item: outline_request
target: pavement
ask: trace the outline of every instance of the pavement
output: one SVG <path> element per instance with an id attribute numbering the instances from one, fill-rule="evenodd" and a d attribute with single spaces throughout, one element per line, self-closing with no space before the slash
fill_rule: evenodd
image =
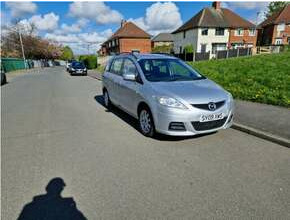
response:
<path id="1" fill-rule="evenodd" d="M 290 109 L 288 108 L 281 107 L 270 105 L 239 100 L 235 100 L 236 113 L 235 115 L 233 128 L 237 129 L 262 138 L 269 140 L 287 147 L 290 147 Z M 98 80 L 102 80 L 101 73 L 95 70 L 90 70 L 88 74 L 89 76 Z"/>
<path id="2" fill-rule="evenodd" d="M 115 108 L 111 113 L 104 108 L 101 93 L 101 82 L 85 76 L 70 76 L 60 67 L 45 69 L 37 73 L 29 73 L 10 79 L 9 83 L 1 87 L 2 105 L 1 165 L 2 205 L 1 215 L 3 219 L 17 219 L 24 205 L 32 201 L 33 196 L 44 194 L 47 183 L 54 177 L 61 177 L 66 184 L 61 196 L 73 198 L 77 207 L 87 219 L 140 219 L 290 219 L 290 171 L 290 149 L 234 129 L 223 130 L 212 134 L 195 137 L 181 138 L 174 138 L 163 136 L 153 139 L 144 137 L 136 128 L 136 121 L 125 113 Z"/>

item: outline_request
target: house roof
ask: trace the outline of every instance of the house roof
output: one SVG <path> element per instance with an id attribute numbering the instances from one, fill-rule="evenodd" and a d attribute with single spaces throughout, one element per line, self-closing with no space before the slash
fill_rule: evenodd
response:
<path id="1" fill-rule="evenodd" d="M 133 23 L 131 22 L 125 22 L 122 27 L 121 27 L 108 39 L 110 40 L 116 38 L 148 38 L 148 40 L 151 36 L 143 30 Z"/>
<path id="2" fill-rule="evenodd" d="M 155 42 L 172 42 L 173 40 L 172 34 L 168 33 L 161 33 L 152 38 L 152 41 Z"/>
<path id="3" fill-rule="evenodd" d="M 241 17 L 232 11 L 226 8 L 216 9 L 213 7 L 207 7 L 209 8 L 205 8 L 198 12 L 198 13 L 176 30 L 172 33 L 177 33 L 183 31 L 199 27 L 209 27 L 236 28 L 240 27 L 241 28 L 254 28 L 255 26 L 254 24 Z"/>
<path id="4" fill-rule="evenodd" d="M 290 4 L 287 4 L 285 7 L 276 13 L 269 17 L 259 25 L 259 27 L 263 27 L 274 24 L 284 23 L 289 24 L 290 22 Z"/>

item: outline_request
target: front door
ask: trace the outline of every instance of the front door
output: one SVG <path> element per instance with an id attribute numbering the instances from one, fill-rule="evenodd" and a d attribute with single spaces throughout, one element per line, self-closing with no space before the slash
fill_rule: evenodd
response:
<path id="1" fill-rule="evenodd" d="M 122 79 L 119 86 L 120 104 L 123 109 L 130 113 L 134 115 L 136 112 L 136 110 L 138 103 L 137 103 L 139 99 L 138 100 L 140 86 L 142 86 L 141 84 L 135 81 L 130 81 Z M 125 58 L 123 66 L 122 73 L 129 73 L 127 72 L 134 73 L 137 77 L 138 72 L 136 66 L 132 60 L 128 58 Z"/>

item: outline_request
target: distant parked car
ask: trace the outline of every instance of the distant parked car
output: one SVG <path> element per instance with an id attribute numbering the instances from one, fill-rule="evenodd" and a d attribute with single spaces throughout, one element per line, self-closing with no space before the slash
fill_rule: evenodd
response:
<path id="1" fill-rule="evenodd" d="M 108 108 L 113 104 L 138 119 L 140 130 L 145 136 L 151 137 L 157 132 L 169 135 L 180 136 L 187 136 L 216 131 L 220 129 L 227 129 L 233 124 L 234 102 L 231 94 L 212 81 L 207 78 L 178 58 L 159 54 L 122 54 L 115 57 L 107 66 L 103 75 L 103 93 L 105 106 Z"/>
<path id="2" fill-rule="evenodd" d="M 81 62 L 72 62 L 70 67 L 69 71 L 71 75 L 87 75 L 87 69 L 85 65 Z"/>
<path id="3" fill-rule="evenodd" d="M 69 72 L 72 62 L 77 62 L 73 60 L 68 60 L 66 63 L 66 70 Z"/>
<path id="4" fill-rule="evenodd" d="M 1 85 L 3 85 L 7 83 L 6 74 L 4 68 L 3 69 L 1 64 Z"/>

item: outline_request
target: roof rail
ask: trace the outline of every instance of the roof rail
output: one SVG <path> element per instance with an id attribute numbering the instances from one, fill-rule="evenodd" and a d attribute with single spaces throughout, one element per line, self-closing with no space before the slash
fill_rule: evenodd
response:
<path id="1" fill-rule="evenodd" d="M 173 54 L 162 52 L 151 52 L 151 54 L 157 54 L 162 55 L 173 56 Z"/>
<path id="2" fill-rule="evenodd" d="M 136 59 L 138 59 L 137 55 L 136 57 L 137 52 L 133 52 L 135 51 L 131 52 L 122 52 L 117 55 L 126 54 L 131 55 Z"/>

